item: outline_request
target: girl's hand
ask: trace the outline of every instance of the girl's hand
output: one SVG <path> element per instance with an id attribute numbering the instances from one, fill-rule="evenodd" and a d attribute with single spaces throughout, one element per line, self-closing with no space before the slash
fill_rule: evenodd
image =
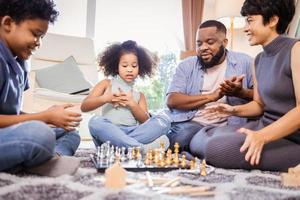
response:
<path id="1" fill-rule="evenodd" d="M 235 111 L 234 107 L 227 104 L 216 104 L 218 105 L 213 105 L 205 107 L 203 111 L 202 112 L 201 117 L 202 115 L 205 119 L 210 120 L 221 119 L 226 118 L 232 115 L 234 115 Z"/>
<path id="2" fill-rule="evenodd" d="M 119 88 L 120 94 L 122 95 L 121 102 L 121 104 L 122 102 L 124 106 L 127 106 L 131 108 L 132 107 L 136 105 L 137 104 L 134 99 L 133 96 L 133 90 L 131 89 L 127 94 L 125 93 Z"/>
<path id="3" fill-rule="evenodd" d="M 247 152 L 245 156 L 245 160 L 249 162 L 250 162 L 251 165 L 258 165 L 260 160 L 263 147 L 266 142 L 262 134 L 258 131 L 254 131 L 244 128 L 240 128 L 238 131 L 238 132 L 246 134 L 246 138 L 244 143 L 240 149 L 240 152 Z"/>

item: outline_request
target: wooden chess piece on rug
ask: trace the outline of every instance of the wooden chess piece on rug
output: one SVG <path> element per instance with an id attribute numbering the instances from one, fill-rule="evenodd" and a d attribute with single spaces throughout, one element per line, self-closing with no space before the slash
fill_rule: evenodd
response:
<path id="1" fill-rule="evenodd" d="M 126 185 L 126 170 L 122 167 L 120 163 L 119 158 L 117 158 L 115 163 L 109 168 L 105 170 L 105 187 L 115 189 L 121 189 L 125 187 Z"/>
<path id="2" fill-rule="evenodd" d="M 201 164 L 200 169 L 201 170 L 200 173 L 201 176 L 206 176 L 207 175 L 206 168 L 206 163 L 205 159 L 203 159 Z"/>
<path id="3" fill-rule="evenodd" d="M 287 187 L 299 187 L 300 185 L 300 164 L 293 168 L 290 168 L 288 169 L 288 173 L 283 173 L 281 174 L 282 184 Z"/>

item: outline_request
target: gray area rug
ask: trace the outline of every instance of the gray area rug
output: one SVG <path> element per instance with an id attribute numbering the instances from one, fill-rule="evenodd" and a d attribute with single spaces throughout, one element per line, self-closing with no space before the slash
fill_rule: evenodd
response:
<path id="1" fill-rule="evenodd" d="M 81 164 L 75 175 L 71 176 L 66 175 L 55 178 L 42 177 L 19 173 L 14 175 L 6 173 L 0 173 L 0 200 L 26 200 L 30 199 L 34 200 L 53 199 L 67 200 L 80 199 L 94 200 L 98 199 L 115 200 L 123 199 L 130 200 L 144 199 L 148 200 L 167 199 L 165 200 L 182 199 L 200 199 L 200 197 L 178 196 L 162 194 L 153 189 L 149 189 L 144 183 L 140 182 L 129 185 L 124 190 L 110 190 L 105 188 L 103 184 L 103 174 L 98 173 L 94 168 L 89 156 L 96 151 L 92 149 L 79 149 L 75 156 L 80 158 Z M 282 186 L 281 182 L 280 173 L 273 172 L 234 170 L 226 170 L 217 168 L 205 177 L 202 177 L 195 173 L 190 173 L 186 171 L 178 170 L 165 173 L 152 173 L 153 177 L 160 177 L 173 178 L 177 176 L 182 177 L 180 185 L 205 186 L 210 186 L 215 193 L 214 196 L 201 197 L 201 199 L 247 199 L 251 200 L 262 199 L 270 200 L 275 199 L 300 199 L 300 188 Z M 127 177 L 133 180 L 136 180 L 145 178 L 145 172 L 138 173 L 128 172 Z"/>

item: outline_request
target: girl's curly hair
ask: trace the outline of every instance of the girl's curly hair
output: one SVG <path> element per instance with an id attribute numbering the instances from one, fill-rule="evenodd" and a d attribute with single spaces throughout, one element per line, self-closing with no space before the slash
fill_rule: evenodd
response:
<path id="1" fill-rule="evenodd" d="M 139 74 L 143 79 L 146 75 L 147 76 L 151 77 L 153 74 L 157 64 L 157 60 L 154 55 L 149 52 L 148 50 L 143 47 L 139 46 L 135 41 L 129 40 L 122 43 L 115 43 L 107 47 L 103 52 L 99 54 L 97 60 L 101 70 L 103 70 L 105 76 L 110 76 L 108 75 L 114 76 L 118 75 L 118 69 L 119 63 L 121 56 L 125 54 L 132 53 L 137 56 L 139 68 Z"/>

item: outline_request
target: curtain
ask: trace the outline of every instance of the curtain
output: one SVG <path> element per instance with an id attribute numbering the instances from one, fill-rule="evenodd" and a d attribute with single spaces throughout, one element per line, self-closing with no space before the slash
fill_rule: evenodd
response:
<path id="1" fill-rule="evenodd" d="M 182 0 L 182 10 L 183 22 L 184 38 L 185 50 L 181 52 L 180 58 L 182 59 L 189 56 L 194 55 L 195 55 L 196 45 L 195 47 L 196 32 L 200 23 L 201 23 L 202 19 L 203 10 L 204 4 L 204 0 Z"/>

